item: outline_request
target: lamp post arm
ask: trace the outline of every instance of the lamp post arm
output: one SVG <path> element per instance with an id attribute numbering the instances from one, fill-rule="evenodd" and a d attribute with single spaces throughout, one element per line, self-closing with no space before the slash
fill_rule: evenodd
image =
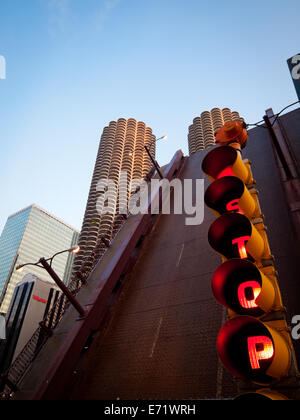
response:
<path id="1" fill-rule="evenodd" d="M 56 256 L 57 256 L 64 253 L 69 252 L 69 253 L 73 251 L 74 251 L 75 248 L 72 248 L 58 252 L 52 256 L 52 257 L 45 261 L 53 260 Z"/>
<path id="2" fill-rule="evenodd" d="M 164 178 L 162 174 L 159 166 L 157 162 L 153 157 L 150 152 L 150 151 L 147 146 L 144 146 L 145 149 L 149 157 L 156 169 L 160 177 L 160 179 L 163 179 Z"/>
<path id="3" fill-rule="evenodd" d="M 35 263 L 29 263 L 23 264 L 17 267 L 16 268 L 17 272 L 18 271 L 24 268 L 24 267 L 31 266 L 36 266 L 42 268 L 43 268 L 40 264 L 39 266 L 39 262 Z"/>

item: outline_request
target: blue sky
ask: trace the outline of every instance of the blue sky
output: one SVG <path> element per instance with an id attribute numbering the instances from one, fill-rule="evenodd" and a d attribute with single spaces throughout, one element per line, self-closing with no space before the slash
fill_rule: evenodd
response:
<path id="1" fill-rule="evenodd" d="M 84 212 L 100 137 L 103 129 L 110 121 L 123 117 L 145 121 L 153 130 L 157 137 L 168 133 L 168 140 L 158 145 L 157 160 L 162 164 L 167 163 L 178 148 L 188 155 L 187 138 L 188 127 L 201 112 L 217 107 L 229 107 L 240 112 L 249 124 L 261 120 L 267 108 L 272 107 L 275 113 L 298 99 L 285 60 L 300 52 L 299 31 L 300 1 L 296 0 L 250 1 L 151 0 L 0 0 L 0 54 L 6 58 L 6 80 L 0 80 L 0 130 L 1 152 L 0 179 L 0 232 L 9 215 L 34 202 L 80 230 Z"/>

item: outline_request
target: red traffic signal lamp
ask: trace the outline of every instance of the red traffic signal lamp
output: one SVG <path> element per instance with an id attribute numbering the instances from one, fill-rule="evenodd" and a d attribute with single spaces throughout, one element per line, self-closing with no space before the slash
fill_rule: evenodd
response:
<path id="1" fill-rule="evenodd" d="M 249 162 L 245 162 L 242 160 L 240 152 L 234 148 L 230 146 L 221 146 L 214 149 L 209 153 L 206 156 L 203 161 L 202 166 L 203 172 L 208 176 L 211 181 L 214 181 L 225 176 L 235 176 L 237 177 L 246 184 L 252 184 L 254 181 Z"/>
<path id="2" fill-rule="evenodd" d="M 279 379 L 287 375 L 291 362 L 291 354 L 288 344 L 281 334 L 274 329 L 253 317 L 245 316 L 239 316 L 228 321 L 222 328 L 219 334 L 217 344 L 217 348 L 220 359 L 229 372 L 235 376 L 245 380 L 249 380 L 257 384 L 270 384 Z"/>
<path id="3" fill-rule="evenodd" d="M 238 213 L 227 213 L 215 220 L 215 221 L 211 226 L 208 233 L 208 240 L 212 248 L 218 253 L 227 259 L 234 258 L 248 259 L 259 262 L 263 259 L 270 259 L 271 257 L 268 246 L 259 232 L 246 216 Z"/>
<path id="4" fill-rule="evenodd" d="M 215 272 L 212 279 L 212 289 L 214 296 L 218 302 L 232 311 L 236 314 L 241 315 L 247 315 L 256 317 L 260 317 L 271 311 L 277 303 L 277 296 L 273 281 L 255 266 L 250 260 L 235 258 L 224 262 Z"/>
<path id="5" fill-rule="evenodd" d="M 210 185 L 206 191 L 204 199 L 206 205 L 214 211 L 218 216 L 228 212 L 235 212 L 246 215 L 248 217 L 260 217 L 261 213 L 257 198 L 256 190 L 251 194 L 242 181 L 242 180 L 234 176 L 226 176 L 218 179 Z"/>

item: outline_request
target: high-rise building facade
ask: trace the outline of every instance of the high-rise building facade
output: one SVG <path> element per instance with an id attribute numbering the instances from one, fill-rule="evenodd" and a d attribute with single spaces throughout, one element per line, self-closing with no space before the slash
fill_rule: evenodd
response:
<path id="1" fill-rule="evenodd" d="M 59 297 L 61 292 L 56 285 L 48 281 L 43 281 L 31 273 L 24 276 L 21 282 L 16 285 L 6 317 L 6 340 L 1 340 L 0 345 L 0 373 L 4 372 L 15 358 L 22 350 L 39 326 L 39 322 L 43 321 Z M 38 345 L 38 339 L 35 344 Z"/>
<path id="2" fill-rule="evenodd" d="M 20 211 L 10 216 L 7 221 L 0 238 L 0 312 L 6 313 L 8 309 L 16 284 L 22 280 L 24 274 L 31 273 L 43 280 L 53 282 L 47 272 L 38 267 L 33 266 L 25 267 L 22 272 L 16 272 L 15 268 L 19 265 L 38 261 L 42 257 L 50 257 L 54 254 L 62 250 L 69 249 L 77 244 L 79 236 L 79 232 L 75 229 L 36 205 L 32 205 L 27 208 Z M 58 256 L 53 262 L 53 268 L 65 284 L 69 284 L 74 255 L 66 253 Z"/>
<path id="3" fill-rule="evenodd" d="M 226 122 L 231 121 L 243 121 L 238 112 L 235 111 L 231 112 L 231 110 L 227 108 L 221 109 L 215 108 L 210 111 L 204 111 L 200 117 L 196 117 L 193 121 L 193 123 L 189 128 L 188 140 L 189 150 L 190 155 L 215 145 L 215 134 Z"/>
<path id="4" fill-rule="evenodd" d="M 109 241 L 118 230 L 123 219 L 120 213 L 126 211 L 126 197 L 128 202 L 131 193 L 130 186 L 133 179 L 143 179 L 149 172 L 153 165 L 146 151 L 144 146 L 147 146 L 152 156 L 155 157 L 155 142 L 156 138 L 153 134 L 151 128 L 146 126 L 145 122 L 137 122 L 134 118 L 127 119 L 121 118 L 116 121 L 112 121 L 108 126 L 104 128 L 99 147 L 85 213 L 80 237 L 79 244 L 81 251 L 75 258 L 74 271 L 79 271 L 84 263 L 84 272 L 88 272 L 89 270 L 105 250 L 105 246 L 102 241 L 102 239 Z M 99 196 L 105 192 L 99 185 L 99 180 L 109 180 L 114 182 L 117 188 L 109 198 L 109 211 L 105 214 L 101 214 L 101 205 L 97 201 Z M 126 173 L 126 179 L 125 183 L 119 183 L 121 174 Z M 121 196 L 125 198 L 124 202 L 118 198 Z"/>

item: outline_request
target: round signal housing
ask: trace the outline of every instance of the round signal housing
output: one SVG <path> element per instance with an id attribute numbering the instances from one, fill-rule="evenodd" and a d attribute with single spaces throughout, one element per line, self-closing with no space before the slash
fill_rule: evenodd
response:
<path id="1" fill-rule="evenodd" d="M 233 258 L 237 258 L 248 259 L 252 261 L 259 260 L 263 257 L 265 249 L 265 244 L 263 239 L 255 227 L 246 216 L 238 213 L 228 213 L 224 214 L 214 221 L 209 230 L 208 235 L 208 240 L 211 247 L 221 255 L 228 259 Z"/>
<path id="2" fill-rule="evenodd" d="M 249 380 L 255 383 L 263 385 L 270 384 L 280 379 L 288 374 L 291 362 L 291 357 L 288 345 L 282 335 L 255 318 L 248 316 L 239 316 L 228 321 L 222 328 L 219 334 L 217 342 L 217 349 L 220 359 L 227 370 L 235 376 L 245 380 Z"/>
<path id="3" fill-rule="evenodd" d="M 208 177 L 212 181 L 221 178 L 225 176 L 235 176 L 239 178 L 246 184 L 252 184 L 254 181 L 249 167 L 242 161 L 241 153 L 232 147 L 228 146 L 219 146 L 211 150 L 205 157 L 202 163 L 202 170 Z"/>
<path id="4" fill-rule="evenodd" d="M 217 268 L 212 279 L 212 291 L 217 301 L 224 306 L 240 315 L 247 315 L 256 317 L 260 317 L 270 311 L 274 305 L 276 294 L 274 287 L 270 279 L 261 272 L 250 260 L 234 258 L 227 261 Z"/>
<path id="5" fill-rule="evenodd" d="M 256 204 L 253 198 L 243 182 L 238 178 L 234 176 L 225 176 L 215 181 L 207 188 L 204 199 L 206 205 L 219 215 L 229 212 L 236 212 L 244 214 L 248 217 L 252 217 L 256 210 Z"/>

